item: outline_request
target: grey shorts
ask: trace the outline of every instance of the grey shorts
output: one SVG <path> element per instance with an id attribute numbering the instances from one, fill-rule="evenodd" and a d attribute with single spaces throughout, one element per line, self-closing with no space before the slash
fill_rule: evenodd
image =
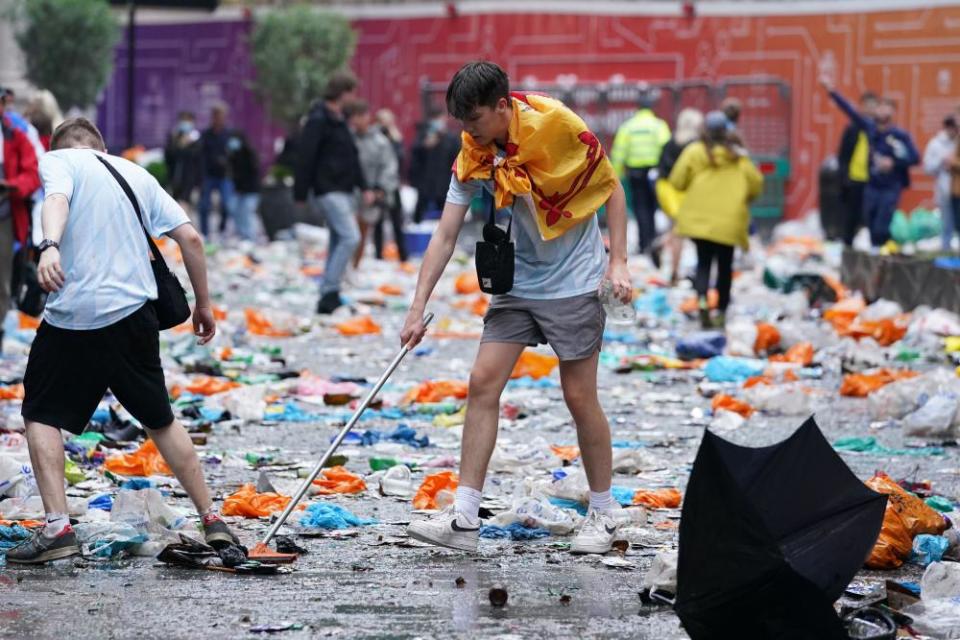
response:
<path id="1" fill-rule="evenodd" d="M 518 343 L 532 346 L 549 343 L 561 361 L 571 361 L 590 357 L 601 349 L 606 316 L 597 292 L 583 295 L 560 299 L 544 300 L 521 298 L 508 295 L 494 296 L 484 319 L 484 330 L 480 342 Z"/>

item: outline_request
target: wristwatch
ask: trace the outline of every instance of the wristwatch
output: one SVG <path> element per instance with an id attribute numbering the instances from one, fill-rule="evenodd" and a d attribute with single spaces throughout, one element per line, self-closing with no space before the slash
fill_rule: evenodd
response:
<path id="1" fill-rule="evenodd" d="M 55 241 L 49 239 L 45 239 L 37 246 L 38 253 L 42 254 L 46 249 L 53 247 L 59 249 L 59 243 Z"/>

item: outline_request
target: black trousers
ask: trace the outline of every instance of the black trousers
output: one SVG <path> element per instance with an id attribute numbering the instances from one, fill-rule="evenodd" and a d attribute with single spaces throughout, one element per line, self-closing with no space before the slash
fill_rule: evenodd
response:
<path id="1" fill-rule="evenodd" d="M 865 225 L 864 214 L 864 192 L 866 184 L 862 182 L 846 181 L 843 185 L 841 191 L 841 197 L 844 207 L 845 215 L 843 221 L 843 241 L 846 246 L 851 246 L 855 237 L 861 226 Z"/>
<path id="2" fill-rule="evenodd" d="M 401 262 L 406 262 L 409 256 L 406 245 L 403 229 L 404 224 L 402 207 L 398 193 L 394 193 L 392 196 L 393 205 L 384 211 L 374 226 L 374 238 L 375 254 L 378 260 L 383 258 L 384 236 L 384 228 L 385 218 L 389 217 L 392 225 L 393 233 Z"/>
<path id="3" fill-rule="evenodd" d="M 709 290 L 711 273 L 713 264 L 717 264 L 717 277 L 716 286 L 718 293 L 718 309 L 724 313 L 730 304 L 734 250 L 734 246 L 721 244 L 707 240 L 694 239 L 697 250 L 698 260 L 694 282 L 694 287 L 699 297 L 706 297 Z"/>
<path id="4" fill-rule="evenodd" d="M 633 211 L 637 221 L 639 230 L 639 250 L 641 254 L 650 250 L 656 238 L 655 219 L 657 204 L 655 189 L 648 176 L 649 168 L 629 168 L 628 173 L 629 183 L 631 191 Z"/>

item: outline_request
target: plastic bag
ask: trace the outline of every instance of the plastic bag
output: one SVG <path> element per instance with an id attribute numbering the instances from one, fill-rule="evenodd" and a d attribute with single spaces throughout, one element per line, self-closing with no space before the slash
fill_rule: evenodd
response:
<path id="1" fill-rule="evenodd" d="M 712 398 L 711 406 L 714 412 L 721 410 L 731 411 L 740 415 L 745 418 L 750 418 L 755 412 L 754 408 L 747 403 L 736 399 L 726 394 L 717 394 Z"/>
<path id="2" fill-rule="evenodd" d="M 578 520 L 567 510 L 562 509 L 552 504 L 546 499 L 534 497 L 528 497 L 515 501 L 510 510 L 498 514 L 490 520 L 491 524 L 502 527 L 507 527 L 514 523 L 518 523 L 527 528 L 539 528 L 544 529 L 554 534 L 565 535 L 571 533 L 575 528 Z"/>
<path id="3" fill-rule="evenodd" d="M 921 601 L 904 608 L 901 612 L 914 620 L 911 624 L 911 629 L 923 634 L 927 637 L 945 640 L 954 640 L 960 637 L 960 603 L 956 597 L 951 599 L 937 599 L 929 600 L 925 598 Z"/>
<path id="4" fill-rule="evenodd" d="M 687 360 L 713 358 L 722 354 L 727 341 L 726 336 L 719 332 L 699 332 L 679 339 L 676 345 L 676 351 L 677 357 Z"/>
<path id="5" fill-rule="evenodd" d="M 758 355 L 766 353 L 779 346 L 780 342 L 780 334 L 777 328 L 773 325 L 767 323 L 759 322 L 756 325 L 757 333 L 753 347 L 754 353 Z"/>
<path id="6" fill-rule="evenodd" d="M 892 503 L 888 502 L 879 536 L 865 563 L 866 567 L 872 569 L 891 569 L 899 567 L 910 555 L 912 551 L 912 538 L 908 528 Z"/>
<path id="7" fill-rule="evenodd" d="M 459 478 L 457 473 L 452 471 L 444 471 L 425 477 L 413 498 L 413 508 L 420 510 L 429 510 L 439 508 L 437 497 L 442 490 L 455 491 L 459 482 Z"/>
<path id="8" fill-rule="evenodd" d="M 946 438 L 951 437 L 955 420 L 960 404 L 960 400 L 955 394 L 937 394 L 927 400 L 920 408 L 903 418 L 904 433 L 908 436 Z"/>
<path id="9" fill-rule="evenodd" d="M 633 474 L 641 472 L 653 471 L 667 468 L 669 465 L 660 457 L 642 448 L 614 448 L 612 458 L 613 470 L 618 473 L 624 473 Z"/>
<path id="10" fill-rule="evenodd" d="M 164 502 L 162 494 L 154 488 L 137 490 L 120 490 L 115 496 L 110 517 L 112 522 L 130 525 L 139 531 L 154 536 L 160 536 L 177 537 L 170 532 L 186 528 L 190 522 L 180 513 L 174 510 Z"/>
<path id="11" fill-rule="evenodd" d="M 310 505 L 301 516 L 298 523 L 301 528 L 310 529 L 344 529 L 357 526 L 364 526 L 378 523 L 373 519 L 363 519 L 346 509 L 338 505 L 321 502 L 317 502 Z"/>
<path id="12" fill-rule="evenodd" d="M 457 276 L 455 283 L 455 288 L 457 294 L 464 295 L 468 295 L 480 292 L 479 280 L 475 271 L 466 271 Z"/>
<path id="13" fill-rule="evenodd" d="M 467 397 L 468 389 L 467 383 L 457 381 L 443 380 L 438 381 L 426 381 L 409 391 L 404 397 L 402 403 L 404 404 L 417 403 L 432 403 L 439 402 L 448 398 L 452 398 L 462 399 Z"/>
<path id="14" fill-rule="evenodd" d="M 260 312 L 251 308 L 247 308 L 244 312 L 248 330 L 251 334 L 268 337 L 288 337 L 294 334 L 290 329 L 278 328 L 265 316 Z"/>
<path id="15" fill-rule="evenodd" d="M 346 336 L 353 336 L 379 334 L 381 333 L 381 327 L 369 316 L 359 316 L 335 325 L 341 335 Z"/>
<path id="16" fill-rule="evenodd" d="M 245 483 L 236 492 L 225 498 L 221 511 L 223 515 L 232 516 L 240 516 L 248 518 L 254 518 L 265 517 L 286 508 L 292 498 L 274 492 L 258 493 L 253 483 Z"/>
<path id="17" fill-rule="evenodd" d="M 719 432 L 732 431 L 740 428 L 745 425 L 747 419 L 735 412 L 720 409 L 715 412 L 709 426 L 710 430 Z"/>
<path id="18" fill-rule="evenodd" d="M 901 517 L 909 532 L 911 537 L 921 534 L 928 534 L 941 535 L 948 525 L 947 521 L 938 512 L 927 505 L 917 496 L 908 492 L 883 472 L 879 472 L 865 483 L 875 491 L 888 495 L 888 504 L 892 504 L 894 508 Z"/>
<path id="19" fill-rule="evenodd" d="M 756 385 L 744 389 L 743 394 L 745 401 L 756 410 L 783 415 L 804 415 L 812 413 L 813 405 L 813 399 L 810 393 L 799 383 L 777 385 L 763 384 Z"/>
<path id="20" fill-rule="evenodd" d="M 926 534 L 920 534 L 914 538 L 913 543 L 910 561 L 925 567 L 934 562 L 940 562 L 949 546 L 949 542 L 945 537 Z"/>
<path id="21" fill-rule="evenodd" d="M 31 494 L 31 485 L 35 483 L 32 468 L 28 461 L 20 461 L 15 455 L 0 453 L 0 496 L 15 497 L 23 497 Z"/>
<path id="22" fill-rule="evenodd" d="M 712 382 L 741 382 L 751 377 L 761 375 L 766 367 L 766 363 L 759 360 L 723 356 L 719 356 L 709 360 L 704 370 L 705 376 Z"/>
<path id="23" fill-rule="evenodd" d="M 866 397 L 880 388 L 898 380 L 908 379 L 918 376 L 917 372 L 906 370 L 899 370 L 883 368 L 870 373 L 856 374 L 849 374 L 843 377 L 840 389 L 840 395 L 851 397 Z"/>
<path id="24" fill-rule="evenodd" d="M 208 376 L 195 376 L 183 389 L 193 394 L 208 396 L 214 395 L 226 392 L 241 386 L 241 384 L 235 381 Z"/>
<path id="25" fill-rule="evenodd" d="M 41 499 L 39 495 L 33 495 L 26 497 L 10 498 L 0 501 L 0 519 L 9 520 L 35 520 L 44 518 L 45 512 Z M 87 500 L 82 498 L 67 497 L 68 515 L 75 517 L 83 516 L 87 511 Z"/>
<path id="26" fill-rule="evenodd" d="M 641 582 L 641 589 L 654 589 L 663 590 L 673 594 L 677 593 L 677 579 L 678 551 L 660 551 L 655 556 L 649 570 L 644 576 Z"/>
<path id="27" fill-rule="evenodd" d="M 799 364 L 803 366 L 808 366 L 812 364 L 814 356 L 814 349 L 812 344 L 808 342 L 796 343 L 783 354 L 774 355 L 769 358 L 771 362 L 782 362 Z"/>
<path id="28" fill-rule="evenodd" d="M 635 493 L 633 499 L 633 504 L 638 505 L 642 505 L 651 508 L 679 508 L 682 502 L 682 494 L 677 488 L 664 488 L 662 489 L 640 490 Z"/>
<path id="29" fill-rule="evenodd" d="M 363 478 L 346 470 L 343 466 L 336 466 L 323 470 L 320 477 L 312 482 L 312 493 L 322 495 L 363 493 L 367 487 Z"/>
<path id="30" fill-rule="evenodd" d="M 95 558 L 106 559 L 112 558 L 128 551 L 134 555 L 142 555 L 136 552 L 138 548 L 149 540 L 148 535 L 129 524 L 114 522 L 91 522 L 78 524 L 75 529 L 78 541 L 84 546 L 84 555 Z"/>
<path id="31" fill-rule="evenodd" d="M 960 597 L 960 563 L 944 562 L 934 562 L 927 567 L 920 582 L 921 586 L 921 593 L 924 600 L 930 599 L 951 598 Z"/>
<path id="32" fill-rule="evenodd" d="M 511 380 L 527 376 L 538 379 L 548 376 L 552 373 L 553 369 L 559 365 L 559 358 L 546 354 L 541 354 L 528 349 L 523 351 L 516 364 L 510 376 Z"/>
<path id="33" fill-rule="evenodd" d="M 158 451 L 154 442 L 148 439 L 134 452 L 112 456 L 106 459 L 104 466 L 106 470 L 116 474 L 132 476 L 173 475 L 171 470 Z"/>
<path id="34" fill-rule="evenodd" d="M 538 480 L 526 479 L 525 488 L 529 495 L 539 495 L 573 501 L 582 504 L 587 504 L 589 496 L 589 487 L 583 467 L 569 472 L 565 470 L 554 470 L 552 480 Z"/>
<path id="35" fill-rule="evenodd" d="M 250 385 L 240 387 L 229 391 L 219 398 L 220 403 L 233 417 L 246 421 L 262 421 L 268 405 L 265 400 L 266 385 Z"/>

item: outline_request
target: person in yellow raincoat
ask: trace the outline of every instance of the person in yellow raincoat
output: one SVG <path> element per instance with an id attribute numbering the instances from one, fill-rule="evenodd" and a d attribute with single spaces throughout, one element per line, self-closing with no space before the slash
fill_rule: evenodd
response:
<path id="1" fill-rule="evenodd" d="M 749 203 L 761 193 L 764 179 L 743 148 L 731 138 L 728 119 L 721 111 L 707 113 L 703 139 L 688 146 L 681 154 L 669 177 L 672 186 L 685 193 L 677 214 L 676 234 L 694 239 L 697 248 L 698 262 L 694 285 L 699 298 L 700 319 L 704 328 L 723 327 L 730 300 L 734 251 L 736 246 L 748 248 Z M 712 267 L 715 262 L 717 267 L 718 314 L 711 319 L 707 299 Z"/>

